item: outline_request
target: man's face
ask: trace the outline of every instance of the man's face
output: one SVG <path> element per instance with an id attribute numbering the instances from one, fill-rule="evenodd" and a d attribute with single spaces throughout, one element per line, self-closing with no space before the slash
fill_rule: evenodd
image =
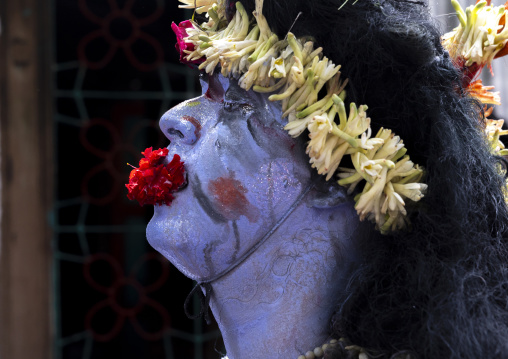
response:
<path id="1" fill-rule="evenodd" d="M 206 94 L 182 103 L 164 114 L 160 121 L 160 128 L 171 141 L 166 163 L 171 160 L 174 154 L 179 154 L 185 163 L 188 185 L 177 193 L 171 206 L 155 206 L 154 215 L 147 228 L 147 237 L 152 246 L 164 255 L 181 271 L 190 278 L 203 281 L 229 267 L 271 230 L 293 204 L 310 182 L 310 169 L 301 140 L 291 138 L 283 128 L 281 117 L 280 104 L 268 101 L 268 96 L 241 89 L 233 79 L 230 84 L 223 78 L 214 77 L 209 80 L 209 86 L 203 83 Z"/>

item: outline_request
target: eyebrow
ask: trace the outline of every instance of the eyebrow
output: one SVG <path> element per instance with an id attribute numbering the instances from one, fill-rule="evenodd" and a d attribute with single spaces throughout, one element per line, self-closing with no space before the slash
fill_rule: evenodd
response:
<path id="1" fill-rule="evenodd" d="M 244 99 L 249 96 L 245 96 L 246 92 L 245 90 L 241 90 L 241 92 L 239 90 L 235 89 L 233 89 L 230 87 L 226 92 L 224 96 L 224 99 L 231 100 L 231 101 L 240 102 L 244 100 Z M 241 93 L 242 91 L 244 94 Z"/>

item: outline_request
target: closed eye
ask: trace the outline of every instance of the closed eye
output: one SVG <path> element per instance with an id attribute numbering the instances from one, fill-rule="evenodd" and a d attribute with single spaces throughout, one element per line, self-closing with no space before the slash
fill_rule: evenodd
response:
<path id="1" fill-rule="evenodd" d="M 223 105 L 223 107 L 225 111 L 230 112 L 240 111 L 244 116 L 247 115 L 254 110 L 253 106 L 247 103 L 243 103 L 235 102 L 224 100 Z"/>

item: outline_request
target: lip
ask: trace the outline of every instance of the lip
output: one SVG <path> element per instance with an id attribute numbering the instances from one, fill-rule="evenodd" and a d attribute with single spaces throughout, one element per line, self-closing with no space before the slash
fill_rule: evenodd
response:
<path id="1" fill-rule="evenodd" d="M 185 179 L 184 183 L 173 193 L 177 193 L 182 191 L 187 188 L 189 183 L 188 178 L 188 173 L 186 170 L 184 174 Z"/>
<path id="2" fill-rule="evenodd" d="M 177 155 L 180 157 L 180 161 L 183 163 L 184 167 L 184 183 L 177 189 L 170 193 L 175 194 L 182 191 L 188 187 L 189 181 L 188 172 L 188 168 L 185 163 L 186 163 L 185 159 L 184 161 L 181 155 L 176 152 L 169 152 L 167 156 L 162 160 L 162 164 L 167 165 L 171 162 L 174 156 Z M 170 151 L 172 150 L 168 148 Z"/>

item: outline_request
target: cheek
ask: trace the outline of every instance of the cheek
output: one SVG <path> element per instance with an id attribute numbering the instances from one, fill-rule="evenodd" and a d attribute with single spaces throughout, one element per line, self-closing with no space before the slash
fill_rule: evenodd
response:
<path id="1" fill-rule="evenodd" d="M 258 227 L 262 230 L 279 220 L 283 213 L 291 206 L 303 189 L 308 180 L 308 168 L 306 164 L 300 165 L 289 158 L 269 158 L 257 164 L 259 165 L 254 170 L 249 166 L 240 167 L 240 163 L 233 161 L 229 162 L 227 173 L 208 180 L 206 186 L 207 195 L 215 210 L 229 221 L 236 221 L 239 226 L 248 226 L 258 223 Z"/>
<path id="2" fill-rule="evenodd" d="M 258 221 L 260 213 L 259 209 L 252 205 L 246 195 L 248 191 L 242 183 L 231 175 L 220 177 L 209 182 L 208 189 L 215 204 L 216 203 L 218 212 L 222 214 L 227 220 L 238 220 L 241 216 L 245 216 L 251 223 Z"/>
<path id="3" fill-rule="evenodd" d="M 214 165 L 207 159 L 208 171 L 199 171 L 199 176 L 202 180 L 203 188 L 216 211 L 229 221 L 240 221 L 245 220 L 252 224 L 257 222 L 269 225 L 279 218 L 279 213 L 286 210 L 298 196 L 300 192 L 310 179 L 310 166 L 300 143 L 291 138 L 282 128 L 262 125 L 259 121 L 225 121 L 212 130 L 210 135 L 215 135 L 220 146 L 216 146 L 212 149 L 209 143 L 205 152 L 209 151 L 207 158 L 212 153 L 216 154 Z"/>

